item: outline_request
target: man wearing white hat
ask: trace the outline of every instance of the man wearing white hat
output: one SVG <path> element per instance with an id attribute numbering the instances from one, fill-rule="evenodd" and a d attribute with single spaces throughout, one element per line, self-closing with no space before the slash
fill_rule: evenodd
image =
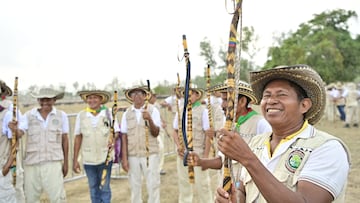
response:
<path id="1" fill-rule="evenodd" d="M 113 145 L 110 141 L 112 134 L 111 127 L 115 133 L 113 140 L 116 140 L 116 136 L 119 131 L 118 121 L 115 118 L 114 123 L 110 110 L 104 105 L 110 100 L 111 96 L 109 92 L 101 90 L 84 90 L 77 93 L 87 105 L 86 109 L 79 112 L 76 118 L 74 131 L 75 139 L 74 145 L 73 170 L 78 173 L 80 172 L 80 165 L 78 161 L 79 152 L 81 148 L 81 155 L 83 164 L 88 180 L 88 184 L 90 192 L 91 203 L 110 203 L 112 195 L 110 185 L 110 178 L 112 166 L 112 161 L 114 157 L 114 150 L 111 151 L 110 160 L 107 165 L 105 162 L 107 158 L 108 152 Z M 104 185 L 101 185 L 103 170 L 107 170 Z M 113 122 L 115 126 L 111 126 Z"/>
<path id="2" fill-rule="evenodd" d="M 26 142 L 24 164 L 25 190 L 26 202 L 40 202 L 40 196 L 44 190 L 47 194 L 50 202 L 57 203 L 66 202 L 66 196 L 64 186 L 64 178 L 67 174 L 68 170 L 68 145 L 69 121 L 66 113 L 55 108 L 54 105 L 56 101 L 63 98 L 65 92 L 59 92 L 49 88 L 43 88 L 37 93 L 30 94 L 39 102 L 39 107 L 35 107 L 24 114 L 24 125 L 23 130 L 20 134 L 26 133 Z"/>

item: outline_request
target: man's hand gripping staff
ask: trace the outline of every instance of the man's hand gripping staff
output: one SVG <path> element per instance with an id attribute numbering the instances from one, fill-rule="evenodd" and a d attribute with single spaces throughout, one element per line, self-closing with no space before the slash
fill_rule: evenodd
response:
<path id="1" fill-rule="evenodd" d="M 103 170 L 102 171 L 101 181 L 100 185 L 100 189 L 104 186 L 106 181 L 106 177 L 108 172 L 107 168 L 109 164 L 112 159 L 112 153 L 114 149 L 113 145 L 115 136 L 115 130 L 114 128 L 117 110 L 118 94 L 116 90 L 114 91 L 114 95 L 113 97 L 114 103 L 112 107 L 112 119 L 110 132 L 109 142 L 109 146 L 105 163 L 105 166 Z"/>

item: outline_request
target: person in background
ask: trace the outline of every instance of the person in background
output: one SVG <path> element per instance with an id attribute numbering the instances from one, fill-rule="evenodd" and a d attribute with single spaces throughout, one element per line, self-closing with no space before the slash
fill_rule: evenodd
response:
<path id="1" fill-rule="evenodd" d="M 169 133 L 167 133 L 166 129 L 167 125 L 166 121 L 162 115 L 160 110 L 161 106 L 157 101 L 157 95 L 154 90 L 150 92 L 152 93 L 151 94 L 149 102 L 151 104 L 159 111 L 160 115 L 161 122 L 159 134 L 158 138 L 160 150 L 159 154 L 160 156 L 160 162 L 159 166 L 160 170 L 160 175 L 165 175 L 166 173 L 167 172 L 163 169 L 165 156 L 165 135 Z M 168 136 L 170 135 L 166 135 Z"/>
<path id="2" fill-rule="evenodd" d="M 189 182 L 188 171 L 188 167 L 183 165 L 183 161 L 185 152 L 179 149 L 188 150 L 180 146 L 178 131 L 182 128 L 177 124 L 179 123 L 177 113 L 176 114 L 173 121 L 174 134 L 173 135 L 174 141 L 176 145 L 178 153 L 177 160 L 178 181 L 179 187 L 179 203 L 186 203 L 197 202 L 204 203 L 213 202 L 213 195 L 211 191 L 210 184 L 210 176 L 208 170 L 203 170 L 199 167 L 194 167 L 194 184 Z M 205 106 L 201 104 L 202 99 L 204 95 L 204 91 L 200 88 L 191 88 L 192 92 L 191 96 L 189 98 L 192 104 L 192 129 L 193 151 L 197 153 L 202 158 L 208 158 L 210 150 L 210 137 L 205 134 L 210 128 L 209 124 L 208 111 Z M 194 188 L 198 199 L 194 200 Z M 183 112 L 183 107 L 181 107 L 179 112 Z M 183 118 L 180 115 L 180 119 L 187 119 L 187 117 Z M 188 127 L 186 122 L 185 129 L 189 128 Z M 183 140 L 182 143 L 186 143 Z M 184 96 L 184 91 L 182 93 Z"/>
<path id="3" fill-rule="evenodd" d="M 354 127 L 359 127 L 359 111 L 358 100 L 360 97 L 360 93 L 356 88 L 356 84 L 354 83 L 350 83 L 347 85 L 348 93 L 346 97 L 346 101 L 345 112 L 346 116 L 344 128 L 350 128 L 351 124 Z"/>
<path id="4" fill-rule="evenodd" d="M 121 122 L 122 144 L 122 166 L 125 171 L 128 172 L 131 192 L 131 203 L 142 203 L 142 177 L 145 176 L 148 198 L 147 202 L 156 203 L 160 203 L 160 179 L 159 166 L 160 162 L 158 137 L 161 124 L 160 112 L 151 104 L 149 104 L 147 100 L 151 93 L 144 87 L 132 87 L 125 91 L 125 96 L 128 102 L 132 104 L 123 114 Z"/>
<path id="5" fill-rule="evenodd" d="M 338 138 L 317 129 L 313 125 L 320 120 L 324 112 L 326 96 L 324 84 L 319 74 L 308 65 L 295 65 L 291 66 L 281 66 L 266 70 L 250 72 L 250 78 L 251 84 L 264 116 L 272 128 L 272 132 L 261 134 L 252 138 L 248 145 L 243 138 L 238 136 L 233 132 L 223 129 L 218 144 L 219 150 L 231 159 L 238 161 L 243 165 L 240 188 L 241 194 L 238 200 L 235 195 L 231 195 L 221 187 L 217 188 L 216 202 L 260 202 L 344 202 L 346 184 L 350 166 L 350 157 L 348 147 Z M 235 191 L 234 185 L 231 189 Z"/>
<path id="6" fill-rule="evenodd" d="M 81 148 L 81 155 L 84 169 L 88 180 L 88 184 L 90 192 L 91 203 L 110 203 L 112 195 L 110 184 L 110 179 L 112 166 L 114 155 L 114 150 L 111 151 L 110 158 L 110 163 L 106 164 L 107 155 L 111 147 L 113 146 L 119 132 L 119 125 L 115 117 L 113 119 L 111 110 L 104 105 L 110 100 L 111 96 L 109 92 L 101 90 L 84 90 L 77 93 L 87 105 L 86 109 L 79 112 L 76 118 L 74 131 L 75 139 L 74 144 L 73 169 L 76 173 L 80 173 L 80 165 L 78 159 L 80 150 Z M 107 170 L 105 180 L 105 184 L 101 185 L 102 176 L 103 170 Z M 113 138 L 113 142 L 109 141 L 111 136 L 115 136 Z M 114 119 L 114 126 L 112 126 L 113 120 Z M 114 135 L 112 135 L 112 129 L 114 133 Z"/>

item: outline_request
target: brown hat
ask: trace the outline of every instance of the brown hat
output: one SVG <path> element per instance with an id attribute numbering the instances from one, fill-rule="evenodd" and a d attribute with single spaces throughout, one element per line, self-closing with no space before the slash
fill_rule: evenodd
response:
<path id="1" fill-rule="evenodd" d="M 133 100 L 130 95 L 131 95 L 131 93 L 137 90 L 143 91 L 142 92 L 146 95 L 150 94 L 150 93 L 147 88 L 147 86 L 138 86 L 125 90 L 125 96 L 127 100 L 129 103 L 133 103 Z"/>
<path id="2" fill-rule="evenodd" d="M 239 82 L 238 80 L 238 84 L 237 86 L 238 90 L 237 94 L 239 95 L 243 95 L 247 97 L 251 100 L 251 103 L 256 104 L 258 103 L 258 101 L 254 93 L 254 92 L 251 87 L 250 84 L 244 81 L 240 80 Z M 219 91 L 223 93 L 227 92 L 227 90 L 228 86 L 226 80 L 225 83 L 215 86 L 209 90 L 210 92 L 215 91 Z"/>
<path id="3" fill-rule="evenodd" d="M 5 94 L 5 96 L 12 96 L 12 91 L 10 87 L 6 85 L 6 83 L 4 81 L 0 80 L 0 92 L 1 94 Z"/>
<path id="4" fill-rule="evenodd" d="M 57 100 L 59 100 L 63 98 L 64 96 L 64 92 L 60 92 L 55 90 L 51 88 L 43 88 L 38 91 L 40 92 L 35 93 L 31 93 L 31 96 L 37 99 L 46 98 L 53 98 Z"/>
<path id="5" fill-rule="evenodd" d="M 82 98 L 85 103 L 87 98 L 90 95 L 97 95 L 101 97 L 101 104 L 105 104 L 106 103 L 110 100 L 111 96 L 111 93 L 106 91 L 100 90 L 86 90 L 82 91 L 79 91 L 77 94 Z"/>
<path id="6" fill-rule="evenodd" d="M 319 121 L 324 112 L 326 101 L 326 94 L 323 80 L 317 72 L 308 65 L 295 65 L 291 66 L 279 66 L 272 69 L 265 70 L 261 71 L 256 71 L 250 72 L 250 79 L 252 88 L 259 103 L 261 100 L 264 88 L 271 81 L 277 79 L 284 79 L 292 82 L 298 85 L 305 91 L 307 95 L 312 101 L 312 105 L 310 109 L 305 114 L 305 119 L 309 119 L 308 120 L 310 124 L 314 124 Z"/>

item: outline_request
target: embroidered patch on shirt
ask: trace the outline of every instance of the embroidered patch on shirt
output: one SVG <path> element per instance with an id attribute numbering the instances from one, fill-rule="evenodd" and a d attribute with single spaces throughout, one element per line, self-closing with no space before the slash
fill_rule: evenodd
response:
<path id="1" fill-rule="evenodd" d="M 288 158 L 285 164 L 285 165 L 289 172 L 294 173 L 296 170 L 300 165 L 305 155 L 303 151 L 296 149 L 290 153 Z"/>

